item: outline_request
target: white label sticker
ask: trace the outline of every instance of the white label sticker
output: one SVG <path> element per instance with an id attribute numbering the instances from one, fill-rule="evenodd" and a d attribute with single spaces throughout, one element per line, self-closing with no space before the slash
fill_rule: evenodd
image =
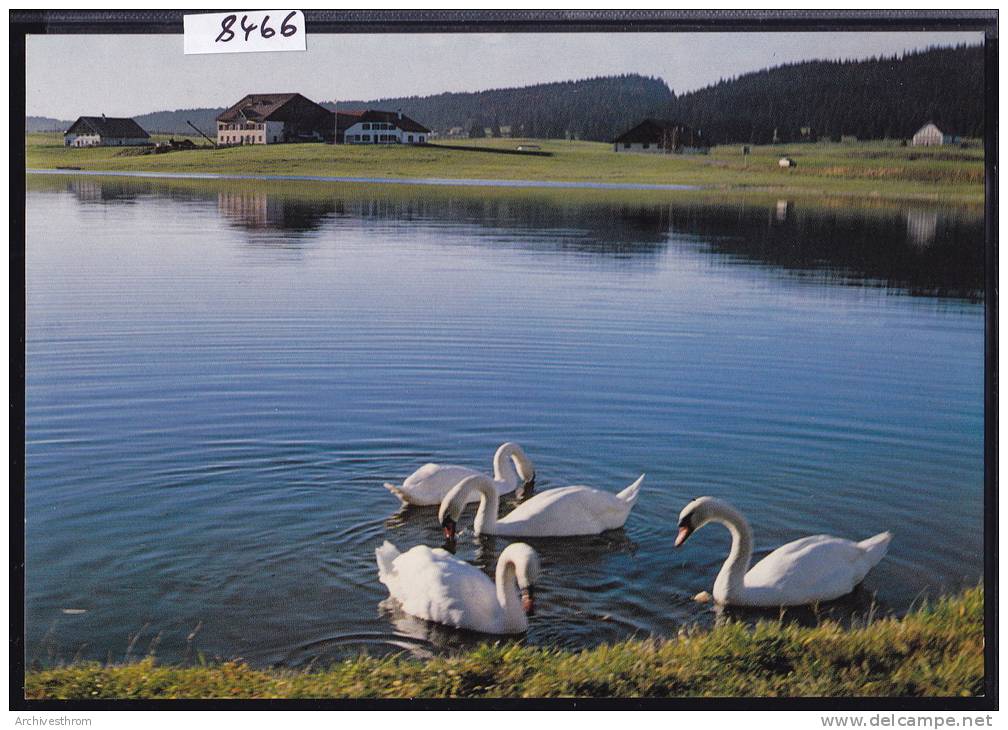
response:
<path id="1" fill-rule="evenodd" d="M 184 15 L 184 54 L 190 54 L 281 51 L 306 51 L 306 39 L 304 15 L 300 10 L 257 10 L 215 14 Z"/>

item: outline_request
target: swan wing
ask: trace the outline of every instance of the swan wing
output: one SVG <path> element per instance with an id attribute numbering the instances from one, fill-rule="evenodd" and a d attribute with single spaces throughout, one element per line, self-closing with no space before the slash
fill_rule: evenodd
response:
<path id="1" fill-rule="evenodd" d="M 625 522 L 632 506 L 610 493 L 580 485 L 575 485 L 545 491 L 520 504 L 511 512 L 497 522 L 498 534 L 530 537 L 590 535 L 621 527 Z"/>
<path id="2" fill-rule="evenodd" d="M 456 558 L 444 550 L 418 546 L 397 557 L 393 562 L 395 580 L 385 581 L 393 597 L 399 600 L 404 612 L 422 619 L 454 627 L 493 633 L 500 624 L 502 610 L 497 600 L 495 585 L 481 570 Z"/>
<path id="3" fill-rule="evenodd" d="M 746 604 L 776 606 L 806 604 L 838 598 L 851 592 L 862 579 L 871 565 L 865 566 L 866 551 L 858 544 L 849 540 L 826 535 L 817 535 L 800 539 L 779 547 L 754 565 L 744 577 Z"/>
<path id="4" fill-rule="evenodd" d="M 447 493 L 459 482 L 467 477 L 479 474 L 477 471 L 463 466 L 428 463 L 418 469 L 405 480 L 400 488 L 400 497 L 411 504 L 422 506 L 438 505 Z"/>

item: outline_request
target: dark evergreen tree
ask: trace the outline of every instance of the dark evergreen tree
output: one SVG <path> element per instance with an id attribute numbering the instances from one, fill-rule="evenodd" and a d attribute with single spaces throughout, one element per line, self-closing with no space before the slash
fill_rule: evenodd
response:
<path id="1" fill-rule="evenodd" d="M 855 136 L 861 139 L 908 138 L 928 121 L 934 121 L 945 133 L 974 137 L 983 135 L 984 74 L 982 46 L 961 46 L 953 48 L 936 48 L 904 55 L 858 61 L 808 61 L 750 73 L 675 98 L 666 109 L 666 115 L 703 131 L 708 143 L 745 142 L 763 144 L 772 142 L 775 128 L 780 142 L 827 138 L 837 140 L 844 136 Z M 807 135 L 802 135 L 802 128 L 810 128 Z"/>

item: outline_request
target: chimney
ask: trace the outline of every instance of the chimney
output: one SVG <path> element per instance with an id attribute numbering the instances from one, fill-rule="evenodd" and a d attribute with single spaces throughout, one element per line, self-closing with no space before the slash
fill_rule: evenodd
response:
<path id="1" fill-rule="evenodd" d="M 397 116 L 399 120 L 401 120 L 403 115 L 402 114 L 401 108 L 397 110 Z"/>

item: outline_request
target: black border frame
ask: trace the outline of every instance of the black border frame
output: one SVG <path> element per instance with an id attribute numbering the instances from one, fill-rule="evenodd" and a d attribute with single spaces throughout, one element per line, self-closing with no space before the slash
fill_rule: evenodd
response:
<path id="1" fill-rule="evenodd" d="M 676 11 L 654 10 L 399 11 L 305 10 L 307 29 L 314 33 L 614 32 L 976 31 L 985 33 L 985 280 L 984 475 L 985 696 L 979 697 L 919 698 L 690 698 L 492 699 L 134 700 L 25 700 L 24 695 L 24 583 L 25 295 L 24 146 L 16 135 L 24 132 L 26 34 L 182 34 L 183 15 L 212 9 L 127 11 L 10 10 L 10 120 L 22 119 L 22 125 L 10 124 L 10 242 L 10 300 L 10 481 L 9 502 L 10 595 L 8 648 L 10 652 L 10 710 L 356 710 L 367 709 L 392 710 L 660 710 L 941 711 L 974 712 L 998 709 L 998 528 L 997 459 L 998 431 L 997 204 L 998 42 L 996 10 L 825 10 L 742 10 Z"/>

